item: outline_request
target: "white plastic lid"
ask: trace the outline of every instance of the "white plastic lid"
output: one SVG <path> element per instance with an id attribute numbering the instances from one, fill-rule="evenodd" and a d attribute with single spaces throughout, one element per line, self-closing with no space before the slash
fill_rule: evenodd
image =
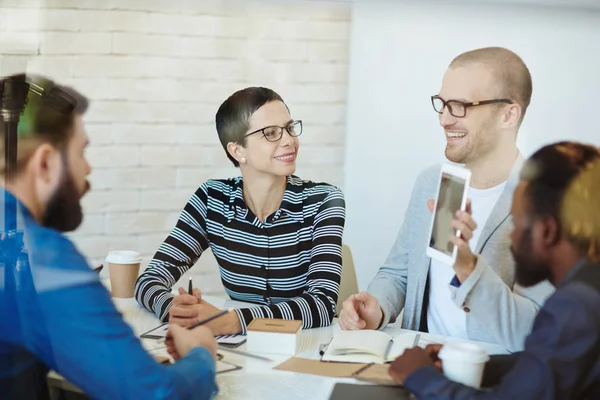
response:
<path id="1" fill-rule="evenodd" d="M 133 251 L 123 250 L 118 251 L 110 251 L 105 260 L 106 262 L 116 264 L 135 264 L 140 263 L 142 259 L 140 253 Z"/>
<path id="2" fill-rule="evenodd" d="M 439 353 L 438 356 L 443 361 L 456 361 L 478 363 L 486 363 L 490 358 L 484 348 L 477 344 L 469 342 L 459 341 L 449 341 L 444 344 Z"/>

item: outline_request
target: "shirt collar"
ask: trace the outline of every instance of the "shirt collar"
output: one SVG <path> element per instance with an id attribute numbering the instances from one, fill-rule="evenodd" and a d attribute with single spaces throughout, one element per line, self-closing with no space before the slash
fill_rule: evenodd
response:
<path id="1" fill-rule="evenodd" d="M 238 178 L 234 178 L 234 183 L 232 188 L 230 192 L 228 210 L 228 222 L 230 222 L 235 218 L 240 218 L 244 219 L 247 215 L 248 211 L 247 207 L 244 202 L 243 197 L 243 183 L 241 177 L 236 177 Z"/>
<path id="2" fill-rule="evenodd" d="M 2 232 L 4 229 L 4 225 L 7 219 L 13 219 L 13 225 L 17 227 L 17 230 L 22 230 L 26 221 L 35 221 L 35 219 L 28 208 L 20 200 L 4 187 L 0 185 L 0 207 L 4 210 L 10 209 L 8 215 L 4 215 L 0 220 L 2 225 L 0 229 Z M 22 218 L 18 218 L 18 216 L 22 216 Z M 14 209 L 14 212 L 11 210 Z"/>
<path id="3" fill-rule="evenodd" d="M 303 205 L 305 198 L 302 189 L 302 181 L 294 175 L 291 175 L 286 177 L 286 188 L 279 209 L 271 216 L 267 218 L 268 222 L 275 222 L 283 216 L 287 216 L 296 222 L 304 223 L 303 210 Z M 228 222 L 231 222 L 234 218 L 243 219 L 247 219 L 249 214 L 249 210 L 243 198 L 243 181 L 242 177 L 235 178 L 233 187 L 230 194 L 229 203 Z M 297 197 L 297 191 L 302 192 L 301 202 L 294 202 Z"/>
<path id="4" fill-rule="evenodd" d="M 274 214 L 274 219 L 280 218 L 282 214 L 287 216 L 293 220 L 300 223 L 304 223 L 303 209 L 303 205 L 306 198 L 303 189 L 302 181 L 297 177 L 292 175 L 287 177 L 287 183 L 283 198 L 279 210 Z M 297 196 L 298 192 L 300 192 L 302 196 Z"/>

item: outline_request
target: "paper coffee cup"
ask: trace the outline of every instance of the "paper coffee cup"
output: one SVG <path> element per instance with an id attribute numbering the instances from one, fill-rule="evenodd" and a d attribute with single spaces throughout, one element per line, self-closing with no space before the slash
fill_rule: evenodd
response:
<path id="1" fill-rule="evenodd" d="M 441 348 L 438 356 L 442 361 L 442 365 L 445 376 L 449 379 L 478 389 L 481 385 L 485 364 L 490 358 L 486 351 L 480 346 L 474 343 L 458 341 L 450 341 Z"/>
<path id="2" fill-rule="evenodd" d="M 139 252 L 122 250 L 120 251 L 111 251 L 107 256 L 105 260 L 109 265 L 109 273 L 111 285 L 111 293 L 114 298 L 130 298 L 134 296 L 135 284 L 139 274 L 139 270 L 141 262 L 141 256 Z"/>

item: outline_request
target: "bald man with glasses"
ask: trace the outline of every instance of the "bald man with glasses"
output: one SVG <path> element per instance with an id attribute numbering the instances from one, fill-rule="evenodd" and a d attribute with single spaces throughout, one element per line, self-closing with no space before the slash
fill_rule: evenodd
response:
<path id="1" fill-rule="evenodd" d="M 532 84 L 529 69 L 518 55 L 506 48 L 492 47 L 472 50 L 458 55 L 451 63 L 443 78 L 440 92 L 430 98 L 445 135 L 446 144 L 445 155 L 449 161 L 465 165 L 472 173 L 466 212 L 458 211 L 451 225 L 461 231 L 461 237 L 453 237 L 451 242 L 459 248 L 454 265 L 447 265 L 426 256 L 431 214 L 441 165 L 432 166 L 421 173 L 417 179 L 398 237 L 387 259 L 365 292 L 353 295 L 346 300 L 340 313 L 340 326 L 344 329 L 381 329 L 395 321 L 403 310 L 402 327 L 452 337 L 496 343 L 511 351 L 521 350 L 539 309 L 554 288 L 546 281 L 528 289 L 515 284 L 515 265 L 510 249 L 509 235 L 512 229 L 512 221 L 509 214 L 513 191 L 518 182 L 518 175 L 524 160 L 516 145 L 517 134 L 531 100 Z"/>

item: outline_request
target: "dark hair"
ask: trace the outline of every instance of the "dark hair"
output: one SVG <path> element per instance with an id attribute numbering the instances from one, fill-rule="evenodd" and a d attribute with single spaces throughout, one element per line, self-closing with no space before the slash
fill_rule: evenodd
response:
<path id="1" fill-rule="evenodd" d="M 219 139 L 228 157 L 237 168 L 240 164 L 231 156 L 227 150 L 227 143 L 232 142 L 245 146 L 246 142 L 245 134 L 249 128 L 249 120 L 254 112 L 267 103 L 274 101 L 280 101 L 286 104 L 283 100 L 277 93 L 270 89 L 262 87 L 250 87 L 237 91 L 221 104 L 216 115 L 216 127 Z"/>
<path id="2" fill-rule="evenodd" d="M 560 231 L 561 223 L 561 214 L 563 199 L 572 181 L 592 163 L 600 158 L 600 150 L 591 145 L 574 142 L 563 141 L 545 146 L 534 153 L 527 161 L 521 171 L 521 180 L 528 182 L 525 192 L 529 208 L 529 213 L 533 218 L 552 217 L 557 221 Z"/>
<path id="3" fill-rule="evenodd" d="M 65 150 L 73 134 L 73 126 L 75 115 L 82 115 L 88 110 L 89 100 L 72 88 L 60 85 L 45 77 L 25 74 L 17 74 L 0 79 L 0 83 L 4 87 L 5 81 L 12 80 L 13 84 L 20 85 L 26 92 L 25 103 L 19 106 L 23 109 L 17 127 L 17 160 L 15 172 L 17 174 L 22 170 L 37 147 L 44 143 L 48 143 L 61 152 Z M 5 152 L 4 129 L 0 129 L 0 151 Z M 4 173 L 6 167 L 4 156 L 0 161 L 0 173 Z"/>

